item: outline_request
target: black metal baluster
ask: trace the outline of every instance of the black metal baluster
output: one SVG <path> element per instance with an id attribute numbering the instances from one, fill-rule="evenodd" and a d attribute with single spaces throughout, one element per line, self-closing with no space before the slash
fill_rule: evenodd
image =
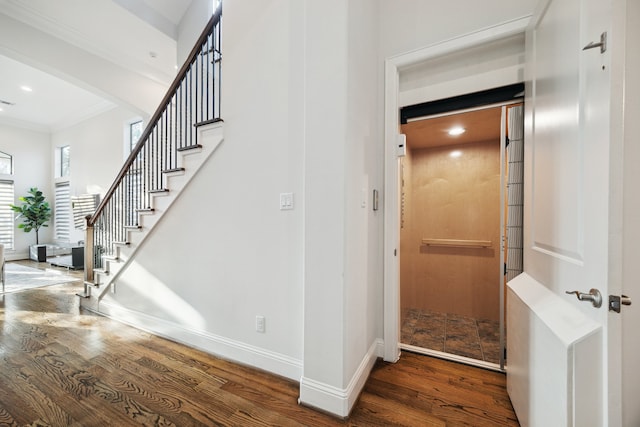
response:
<path id="1" fill-rule="evenodd" d="M 161 144 L 162 136 L 162 119 L 160 119 L 157 128 L 157 138 L 155 146 L 154 171 L 154 189 L 157 190 L 160 186 L 158 180 L 159 171 L 161 163 L 161 152 L 162 142 Z"/>
<path id="2" fill-rule="evenodd" d="M 159 158 L 158 175 L 157 179 L 158 183 L 157 189 L 161 189 L 162 185 L 161 184 L 161 179 L 159 178 L 164 168 L 164 148 L 165 144 L 164 144 L 166 132 L 166 109 L 161 116 L 160 130 L 161 136 L 159 142 L 159 152 L 158 150 Z"/>
<path id="3" fill-rule="evenodd" d="M 178 140 L 179 148 L 183 148 L 182 133 L 183 120 L 182 113 L 182 92 L 183 82 L 182 80 L 178 88 L 178 94 L 177 98 L 179 101 L 179 105 L 176 107 L 178 108 L 179 126 Z"/>
<path id="4" fill-rule="evenodd" d="M 189 94 L 188 106 L 189 104 L 188 113 L 188 119 L 187 123 L 189 135 L 189 145 L 193 145 L 193 133 L 192 110 L 191 105 L 193 97 L 192 95 L 193 89 L 192 75 L 191 70 L 191 66 L 187 70 L 188 78 L 188 89 L 187 93 Z"/>
<path id="5" fill-rule="evenodd" d="M 141 204 L 141 209 L 151 209 L 148 193 L 148 166 L 149 144 L 151 136 L 146 139 L 143 149 L 143 159 L 142 182 L 142 187 L 143 201 Z"/>
<path id="6" fill-rule="evenodd" d="M 173 127 L 174 131 L 173 133 L 172 156 L 172 169 L 177 169 L 177 159 L 178 137 L 178 101 L 179 103 L 178 92 L 174 96 L 173 111 L 174 109 L 173 118 Z"/>
<path id="7" fill-rule="evenodd" d="M 209 82 L 209 75 L 210 71 L 209 68 L 210 60 L 210 56 L 211 50 L 209 44 L 209 39 L 207 36 L 207 42 L 205 43 L 206 55 L 207 53 L 206 60 L 206 76 L 207 74 L 206 83 L 206 113 L 205 111 L 206 118 L 204 119 L 208 120 L 210 118 L 209 113 L 209 99 L 210 95 Z"/>
<path id="8" fill-rule="evenodd" d="M 195 123 L 199 121 L 198 112 L 197 105 L 198 107 L 199 84 L 200 79 L 199 78 L 199 72 L 198 74 L 199 68 L 199 56 L 197 56 L 194 64 L 195 72 L 195 80 L 194 107 Z M 195 140 L 193 144 L 198 144 L 198 135 L 197 130 L 194 135 Z"/>
<path id="9" fill-rule="evenodd" d="M 166 106 L 165 113 L 165 128 L 166 132 L 165 143 L 165 153 L 164 166 L 163 171 L 169 170 L 171 168 L 170 161 L 171 161 L 170 150 L 172 133 L 171 128 L 171 119 L 172 119 L 171 115 L 172 113 L 171 102 Z M 164 174 L 163 176 L 163 189 L 164 187 Z"/>
<path id="10" fill-rule="evenodd" d="M 172 102 L 167 105 L 166 112 L 167 130 L 166 153 L 166 160 L 165 158 L 166 165 L 164 170 L 168 170 L 172 169 L 172 165 L 171 159 L 172 161 L 171 149 L 173 132 L 172 131 L 172 118 L 173 120 L 172 113 L 173 113 Z"/>
<path id="11" fill-rule="evenodd" d="M 205 91 L 205 85 L 206 81 L 205 72 L 205 66 L 204 51 L 199 57 L 199 63 L 201 83 L 200 102 L 198 111 L 200 112 L 199 122 L 204 121 L 205 99 L 206 94 Z"/>
<path id="12" fill-rule="evenodd" d="M 153 131 L 153 143 L 151 146 L 151 155 L 150 160 L 151 158 L 150 173 L 150 180 L 151 190 L 155 190 L 156 188 L 155 176 L 156 158 L 156 151 L 157 139 L 158 127 L 155 123 Z"/>

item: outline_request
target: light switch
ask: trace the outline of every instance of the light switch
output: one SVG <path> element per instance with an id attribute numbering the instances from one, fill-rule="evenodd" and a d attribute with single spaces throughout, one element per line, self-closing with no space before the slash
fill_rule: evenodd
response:
<path id="1" fill-rule="evenodd" d="M 294 207 L 293 197 L 293 193 L 280 193 L 280 210 L 292 210 Z"/>

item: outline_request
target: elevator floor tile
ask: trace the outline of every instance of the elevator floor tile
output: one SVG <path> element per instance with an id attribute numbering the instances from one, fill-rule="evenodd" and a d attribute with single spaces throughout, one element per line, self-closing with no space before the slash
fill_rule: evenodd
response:
<path id="1" fill-rule="evenodd" d="M 449 313 L 441 313 L 433 311 L 416 309 L 402 309 L 401 343 L 467 357 L 499 364 L 500 350 L 499 321 L 472 318 Z"/>

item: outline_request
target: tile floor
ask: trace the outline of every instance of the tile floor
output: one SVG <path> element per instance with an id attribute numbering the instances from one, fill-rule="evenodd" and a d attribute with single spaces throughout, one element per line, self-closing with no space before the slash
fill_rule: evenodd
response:
<path id="1" fill-rule="evenodd" d="M 499 321 L 483 320 L 457 315 L 417 309 L 402 309 L 402 316 L 401 343 L 467 357 L 493 363 L 499 363 L 500 351 Z"/>

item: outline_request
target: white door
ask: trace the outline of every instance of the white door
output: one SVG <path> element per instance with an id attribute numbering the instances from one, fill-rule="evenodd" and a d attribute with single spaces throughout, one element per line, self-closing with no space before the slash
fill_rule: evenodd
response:
<path id="1" fill-rule="evenodd" d="M 525 272 L 580 310 L 587 316 L 602 326 L 601 356 L 599 366 L 593 366 L 591 377 L 579 379 L 584 386 L 601 388 L 599 408 L 584 407 L 584 402 L 574 401 L 574 421 L 579 425 L 621 425 L 619 404 L 609 405 L 609 395 L 620 395 L 612 388 L 618 388 L 620 383 L 619 359 L 621 346 L 609 346 L 619 334 L 619 322 L 611 318 L 608 309 L 608 294 L 620 290 L 618 260 L 622 230 L 615 226 L 621 213 L 621 198 L 616 197 L 623 183 L 617 177 L 617 169 L 621 166 L 620 139 L 616 137 L 617 118 L 612 115 L 617 113 L 622 102 L 617 92 L 623 77 L 621 73 L 620 48 L 624 53 L 624 38 L 617 30 L 614 20 L 619 19 L 614 9 L 625 0 L 542 0 L 533 19 L 527 38 L 527 91 L 525 127 L 527 186 L 525 197 Z M 567 291 L 589 292 L 591 288 L 599 289 L 604 303 L 597 309 L 587 301 L 579 301 L 575 295 L 566 295 Z M 607 45 L 603 52 L 599 47 L 583 50 L 590 42 L 600 43 L 602 33 L 606 33 Z M 594 419 L 585 414 L 596 414 Z"/>
<path id="2" fill-rule="evenodd" d="M 640 169 L 640 107 L 640 50 L 634 42 L 640 41 L 640 1 L 628 1 L 624 13 L 626 17 L 626 59 L 625 75 L 629 77 L 625 82 L 624 88 L 625 92 L 624 119 L 624 187 L 623 242 L 623 281 L 621 293 L 633 298 L 633 305 L 621 308 L 620 318 L 622 322 L 622 426 L 640 426 L 640 368 L 637 363 L 640 358 L 640 334 L 637 329 L 640 323 L 640 249 L 638 244 L 640 240 Z"/>

